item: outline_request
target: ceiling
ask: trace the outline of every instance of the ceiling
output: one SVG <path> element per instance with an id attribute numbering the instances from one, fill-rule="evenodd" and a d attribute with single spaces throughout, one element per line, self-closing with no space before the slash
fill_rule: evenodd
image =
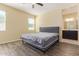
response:
<path id="1" fill-rule="evenodd" d="M 18 9 L 29 13 L 35 15 L 39 15 L 47 12 L 53 10 L 60 8 L 66 7 L 74 5 L 76 5 L 76 3 L 42 3 L 45 5 L 43 7 L 39 6 L 40 5 L 35 4 L 35 8 L 32 8 L 32 3 L 6 3 L 4 4 Z"/>

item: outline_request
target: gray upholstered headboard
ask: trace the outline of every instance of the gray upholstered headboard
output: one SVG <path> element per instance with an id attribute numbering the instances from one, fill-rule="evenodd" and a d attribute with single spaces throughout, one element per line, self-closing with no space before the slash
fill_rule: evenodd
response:
<path id="1" fill-rule="evenodd" d="M 40 32 L 44 32 L 55 33 L 59 33 L 59 27 L 40 27 Z"/>

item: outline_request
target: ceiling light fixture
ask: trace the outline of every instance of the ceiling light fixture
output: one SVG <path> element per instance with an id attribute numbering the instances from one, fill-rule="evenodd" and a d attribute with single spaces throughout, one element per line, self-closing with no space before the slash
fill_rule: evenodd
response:
<path id="1" fill-rule="evenodd" d="M 45 6 L 41 3 L 32 3 L 32 8 L 35 8 L 35 4 L 39 5 L 40 6 Z"/>

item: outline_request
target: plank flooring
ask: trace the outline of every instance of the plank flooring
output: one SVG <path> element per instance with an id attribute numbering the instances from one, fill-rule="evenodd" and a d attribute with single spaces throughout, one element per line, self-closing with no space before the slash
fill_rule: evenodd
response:
<path id="1" fill-rule="evenodd" d="M 79 46 L 77 45 L 70 44 L 64 43 L 58 43 L 54 46 L 51 47 L 45 54 L 43 53 L 39 50 L 32 47 L 27 44 L 24 44 L 20 41 L 16 41 L 18 42 L 14 42 L 5 44 L 1 44 L 0 47 L 0 56 L 79 56 Z"/>

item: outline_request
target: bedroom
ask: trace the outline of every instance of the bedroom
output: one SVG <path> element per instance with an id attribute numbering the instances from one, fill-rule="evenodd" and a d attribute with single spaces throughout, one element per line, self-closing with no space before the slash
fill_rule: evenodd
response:
<path id="1" fill-rule="evenodd" d="M 37 4 L 29 3 L 2 3 L 4 4 L 0 4 L 0 7 L 3 18 L 4 16 L 3 20 L 3 22 L 1 18 L 1 20 L 3 23 L 5 25 L 1 25 L 4 27 L 2 29 L 1 27 L 0 38 L 0 48 L 1 52 L 0 50 L 0 55 L 9 55 L 9 56 L 11 55 L 18 56 L 16 55 L 21 56 L 27 56 L 27 55 L 31 56 L 35 55 L 33 56 L 39 55 L 37 56 L 41 55 L 41 56 L 45 55 L 49 56 L 54 55 L 60 55 L 58 56 L 67 55 L 79 55 L 79 51 L 78 53 L 79 47 L 79 43 L 78 43 L 79 41 L 77 37 L 78 37 L 78 25 L 79 23 L 75 23 L 79 21 L 76 21 L 72 22 L 76 25 L 74 25 L 73 24 L 69 22 L 69 23 L 70 24 L 74 26 L 70 26 L 67 24 L 68 22 L 65 22 L 65 20 L 66 14 L 69 18 L 71 16 L 78 20 L 79 12 L 79 4 L 75 3 L 66 3 L 68 4 L 62 3 L 43 3 L 43 6 L 40 6 L 40 5 L 36 3 Z M 51 33 L 50 34 L 53 32 L 55 32 L 56 36 L 58 35 L 58 37 L 57 37 L 59 42 L 53 46 L 52 46 L 44 53 L 38 49 L 35 48 L 28 44 L 27 43 L 25 44 L 22 43 L 22 37 L 21 39 L 22 34 L 33 33 L 39 32 L 40 30 L 40 26 L 43 30 L 40 32 L 44 31 L 42 32 L 46 31 Z M 45 35 L 49 36 L 48 35 L 43 33 L 43 35 L 42 34 L 39 36 L 43 37 L 44 34 Z M 74 19 L 69 19 L 67 21 L 71 21 Z M 72 33 L 74 35 L 71 35 L 71 31 Z M 70 36 L 68 35 L 70 32 Z M 49 44 L 51 42 L 50 40 Z M 75 40 L 72 39 L 74 38 Z M 43 48 L 45 47 L 40 47 Z M 68 34 L 67 32 L 68 30 Z M 66 32 L 66 36 L 65 34 Z M 65 38 L 67 39 L 64 39 Z M 18 50 L 19 49 L 21 50 Z"/>

